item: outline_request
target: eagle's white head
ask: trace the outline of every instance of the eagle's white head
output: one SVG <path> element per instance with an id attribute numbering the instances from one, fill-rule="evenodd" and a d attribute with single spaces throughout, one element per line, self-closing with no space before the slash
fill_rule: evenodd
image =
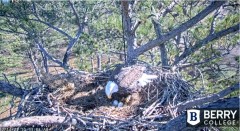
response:
<path id="1" fill-rule="evenodd" d="M 108 98 L 111 99 L 112 94 L 116 92 L 118 92 L 119 88 L 118 90 L 118 86 L 115 82 L 111 81 L 108 81 L 108 82 L 105 88 L 105 92 Z"/>

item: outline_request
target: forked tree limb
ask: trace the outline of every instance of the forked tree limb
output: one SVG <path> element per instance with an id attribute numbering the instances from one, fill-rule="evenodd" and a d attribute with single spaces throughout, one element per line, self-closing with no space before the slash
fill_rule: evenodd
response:
<path id="1" fill-rule="evenodd" d="M 68 65 L 69 58 L 71 53 L 71 51 L 73 47 L 77 42 L 81 35 L 82 35 L 85 24 L 87 21 L 86 17 L 87 17 L 85 12 L 82 22 L 82 24 L 80 18 L 74 5 L 71 1 L 72 0 L 67 1 L 69 2 L 70 6 L 73 11 L 73 15 L 74 14 L 76 18 L 76 22 L 78 26 L 78 30 L 75 37 L 71 39 L 70 40 L 70 41 L 65 52 L 63 60 L 63 66 L 65 69 Z"/>
<path id="2" fill-rule="evenodd" d="M 187 109 L 188 108 L 196 106 L 200 106 L 204 104 L 204 103 L 216 101 L 233 92 L 239 90 L 239 86 L 240 86 L 238 82 L 237 84 L 235 84 L 215 94 L 213 94 L 208 96 L 195 99 L 182 103 L 181 103 L 174 107 L 175 112 L 178 113 L 176 112 L 181 112 Z"/>
<path id="3" fill-rule="evenodd" d="M 80 20 L 80 18 L 76 9 L 72 1 L 70 0 L 68 1 L 72 10 L 73 10 L 73 14 L 75 15 L 76 19 L 76 23 L 78 24 L 79 28 L 81 28 L 80 25 L 81 27 L 80 23 L 81 25 Z"/>
<path id="4" fill-rule="evenodd" d="M 56 63 L 60 66 L 63 67 L 63 62 L 62 62 L 58 59 L 53 56 L 48 52 L 47 51 L 43 46 L 42 43 L 40 43 L 38 39 L 35 38 L 35 42 L 38 47 L 39 50 L 50 60 L 51 60 Z"/>

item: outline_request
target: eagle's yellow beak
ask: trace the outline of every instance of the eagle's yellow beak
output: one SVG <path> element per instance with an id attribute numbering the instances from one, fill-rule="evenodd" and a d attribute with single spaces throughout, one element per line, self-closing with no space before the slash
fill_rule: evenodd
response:
<path id="1" fill-rule="evenodd" d="M 107 94 L 108 99 L 112 99 L 112 94 L 108 95 Z"/>

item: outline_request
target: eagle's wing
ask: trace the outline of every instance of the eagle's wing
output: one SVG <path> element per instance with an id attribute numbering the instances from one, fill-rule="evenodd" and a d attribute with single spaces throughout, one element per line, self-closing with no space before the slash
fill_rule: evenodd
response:
<path id="1" fill-rule="evenodd" d="M 158 78 L 158 76 L 156 75 L 150 75 L 143 73 L 141 77 L 141 78 L 138 79 L 138 86 L 143 87 L 147 85 L 149 83 L 154 79 Z"/>
<path id="2" fill-rule="evenodd" d="M 120 87 L 124 88 L 129 91 L 134 91 L 138 90 L 139 87 L 137 86 L 138 80 L 142 77 L 143 73 L 143 72 L 145 68 L 141 66 L 134 66 L 130 67 L 124 68 L 119 72 L 119 74 L 115 76 L 115 78 L 117 81 Z"/>

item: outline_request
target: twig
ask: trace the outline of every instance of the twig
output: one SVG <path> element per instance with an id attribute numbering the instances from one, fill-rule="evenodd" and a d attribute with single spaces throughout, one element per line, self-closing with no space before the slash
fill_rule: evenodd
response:
<path id="1" fill-rule="evenodd" d="M 200 69 L 196 67 L 196 68 L 199 72 L 202 80 L 202 88 L 206 87 L 205 86 L 204 77 Z"/>
<path id="2" fill-rule="evenodd" d="M 6 82 L 7 81 L 9 84 L 10 82 L 7 77 L 5 73 L 2 73 L 3 76 Z"/>
<path id="3" fill-rule="evenodd" d="M 138 28 L 141 23 L 141 21 L 137 20 L 133 26 L 131 30 L 131 33 L 134 34 L 135 33 L 137 28 Z"/>

